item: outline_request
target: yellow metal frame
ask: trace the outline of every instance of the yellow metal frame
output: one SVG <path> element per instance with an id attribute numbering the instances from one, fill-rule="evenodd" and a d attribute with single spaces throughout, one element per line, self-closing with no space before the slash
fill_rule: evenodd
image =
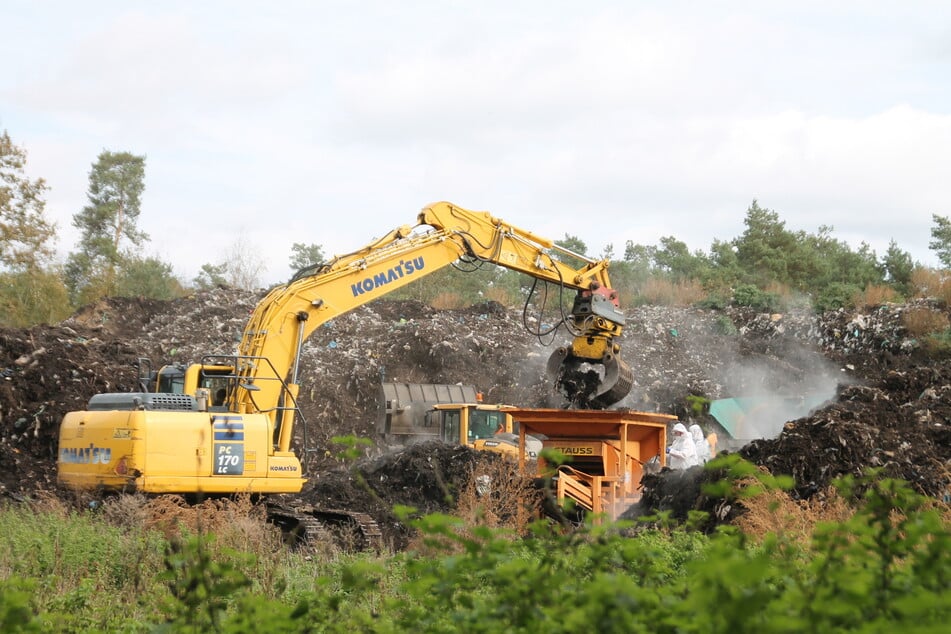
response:
<path id="1" fill-rule="evenodd" d="M 536 475 L 556 478 L 556 495 L 560 504 L 569 499 L 598 516 L 602 514 L 614 520 L 626 509 L 640 499 L 640 485 L 646 463 L 657 455 L 660 467 L 666 465 L 667 426 L 677 421 L 676 415 L 620 410 L 514 409 L 511 414 L 519 424 L 519 466 L 524 471 L 528 468 L 524 455 L 526 435 L 542 436 L 544 449 L 559 450 L 574 461 L 561 466 L 549 465 L 542 457 L 537 462 Z"/>

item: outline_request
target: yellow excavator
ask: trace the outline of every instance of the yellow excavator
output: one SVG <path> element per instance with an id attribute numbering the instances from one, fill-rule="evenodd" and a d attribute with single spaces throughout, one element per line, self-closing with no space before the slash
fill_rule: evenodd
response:
<path id="1" fill-rule="evenodd" d="M 556 349 L 547 366 L 556 386 L 575 408 L 604 409 L 624 398 L 633 384 L 631 368 L 620 359 L 617 342 L 625 323 L 608 276 L 608 261 L 586 258 L 482 211 L 470 211 L 444 201 L 422 208 L 415 225 L 402 225 L 357 251 L 298 272 L 288 283 L 273 288 L 258 304 L 245 327 L 236 355 L 208 357 L 179 372 L 164 369 L 157 373 L 157 390 L 93 395 L 84 411 L 68 412 L 61 423 L 57 466 L 59 483 L 74 489 L 211 495 L 245 493 L 249 494 L 298 493 L 306 480 L 299 457 L 291 450 L 298 407 L 300 350 L 304 341 L 323 323 L 447 266 L 467 267 L 489 263 L 527 274 L 539 281 L 575 291 L 572 308 L 560 315 L 560 322 L 573 336 L 571 345 Z"/>

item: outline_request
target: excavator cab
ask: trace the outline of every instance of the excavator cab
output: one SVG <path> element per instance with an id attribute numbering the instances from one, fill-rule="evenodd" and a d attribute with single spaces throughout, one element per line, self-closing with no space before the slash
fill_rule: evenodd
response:
<path id="1" fill-rule="evenodd" d="M 159 369 L 156 374 L 152 391 L 159 393 L 185 393 L 185 382 L 186 368 L 181 365 L 166 365 Z"/>
<path id="2" fill-rule="evenodd" d="M 196 397 L 199 389 L 205 389 L 210 397 L 210 406 L 212 410 L 223 411 L 227 410 L 227 399 L 234 382 L 235 373 L 233 366 L 207 363 L 187 365 L 177 364 L 166 365 L 157 370 L 152 370 L 151 360 L 140 358 L 138 368 L 139 385 L 143 392 L 171 394 L 187 394 Z"/>

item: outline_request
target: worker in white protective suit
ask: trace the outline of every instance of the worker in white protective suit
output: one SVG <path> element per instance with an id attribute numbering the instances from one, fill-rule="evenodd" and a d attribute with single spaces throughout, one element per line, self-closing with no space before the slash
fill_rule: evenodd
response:
<path id="1" fill-rule="evenodd" d="M 689 431 L 696 448 L 697 458 L 697 464 L 703 465 L 711 459 L 711 447 L 701 428 L 697 423 L 690 426 Z"/>
<path id="2" fill-rule="evenodd" d="M 668 459 L 667 466 L 673 469 L 686 469 L 698 464 L 697 457 L 696 446 L 686 427 L 681 422 L 674 425 L 672 433 L 673 437 L 673 441 L 667 451 Z"/>

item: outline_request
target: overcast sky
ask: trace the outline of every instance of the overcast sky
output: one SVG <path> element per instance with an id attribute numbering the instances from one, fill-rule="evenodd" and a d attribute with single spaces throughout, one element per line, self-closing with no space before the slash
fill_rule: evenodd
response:
<path id="1" fill-rule="evenodd" d="M 139 226 L 152 236 L 145 252 L 171 262 L 177 275 L 189 282 L 204 263 L 219 263 L 239 239 L 254 247 L 267 266 L 262 282 L 285 281 L 293 242 L 321 244 L 328 255 L 350 251 L 397 226 L 414 222 L 421 206 L 440 199 L 492 214 L 547 238 L 579 237 L 595 255 L 610 243 L 620 257 L 627 241 L 650 245 L 671 234 L 697 250 L 742 235 L 745 213 L 753 199 L 778 213 L 789 229 L 814 232 L 823 224 L 856 248 L 864 240 L 881 256 L 892 239 L 925 265 L 938 263 L 928 246 L 933 214 L 951 215 L 951 3 L 945 1 L 645 2 L 492 1 L 106 2 L 0 0 L 0 128 L 28 152 L 28 174 L 48 182 L 47 213 L 59 226 L 62 254 L 76 246 L 72 217 L 86 204 L 89 170 L 103 149 L 146 155 L 146 184 Z"/>

